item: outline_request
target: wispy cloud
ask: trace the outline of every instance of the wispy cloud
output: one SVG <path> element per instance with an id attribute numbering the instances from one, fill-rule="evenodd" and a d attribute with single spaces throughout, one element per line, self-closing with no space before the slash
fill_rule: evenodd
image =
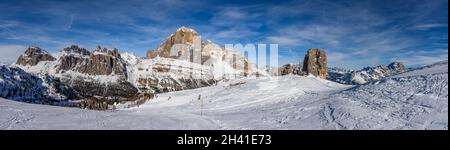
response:
<path id="1" fill-rule="evenodd" d="M 304 43 L 317 43 L 321 45 L 327 45 L 338 46 L 341 42 L 341 38 L 345 36 L 346 32 L 345 33 L 346 28 L 341 28 L 334 26 L 334 27 L 326 25 L 316 24 L 311 24 L 313 25 L 299 26 L 295 25 L 284 28 L 279 29 L 279 34 L 280 34 L 279 38 L 295 40 Z"/>
<path id="2" fill-rule="evenodd" d="M 15 62 L 17 58 L 21 55 L 26 47 L 21 45 L 0 45 L 0 64 L 10 64 Z"/>
<path id="3" fill-rule="evenodd" d="M 432 23 L 434 24 L 421 24 L 413 26 L 411 29 L 416 30 L 427 30 L 437 28 L 443 28 L 447 27 L 448 29 L 448 24 Z"/>
<path id="4" fill-rule="evenodd" d="M 304 52 L 309 48 L 316 47 L 324 47 L 330 56 L 330 64 L 338 64 L 342 66 L 347 66 L 359 68 L 364 66 L 375 65 L 382 63 L 387 63 L 393 59 L 398 58 L 406 51 L 410 51 L 416 47 L 423 47 L 427 46 L 431 49 L 439 43 L 438 39 L 430 39 L 430 37 L 448 37 L 446 32 L 437 32 L 432 35 L 410 33 L 409 26 L 414 25 L 415 30 L 430 30 L 440 28 L 447 27 L 447 24 L 418 24 L 418 22 L 428 22 L 433 21 L 429 18 L 437 18 L 438 14 L 444 13 L 430 10 L 441 10 L 440 5 L 436 5 L 432 2 L 426 4 L 427 8 L 426 10 L 421 7 L 416 7 L 414 2 L 393 1 L 388 3 L 397 7 L 389 7 L 385 5 L 379 5 L 378 1 L 320 1 L 295 1 L 274 6 L 269 9 L 268 14 L 274 18 L 268 23 L 274 30 L 271 36 L 266 36 L 266 41 L 279 41 L 280 47 L 286 47 L 300 49 Z M 439 46 L 448 47 L 448 44 L 439 44 Z M 289 23 L 284 23 L 285 19 L 289 17 Z M 440 1 L 436 3 L 447 3 L 444 1 Z"/>
<path id="5" fill-rule="evenodd" d="M 270 36 L 268 37 L 267 38 L 268 42 L 271 43 L 283 45 L 288 46 L 298 46 L 302 44 L 303 44 L 300 40 L 300 39 L 294 37 L 278 36 Z"/>
<path id="6" fill-rule="evenodd" d="M 444 60 L 448 60 L 448 49 L 437 48 L 435 49 L 413 50 L 403 52 L 400 56 L 400 54 L 394 55 L 396 56 L 391 57 L 391 61 L 399 61 L 403 62 L 409 66 L 420 66 L 432 64 L 432 63 Z"/>
<path id="7" fill-rule="evenodd" d="M 406 57 L 398 59 L 396 60 L 399 61 L 403 62 L 406 64 L 410 66 L 422 66 L 431 64 L 437 62 L 445 60 L 448 60 L 448 54 L 442 54 L 444 55 L 432 56 L 424 56 L 418 55 Z"/>
<path id="8" fill-rule="evenodd" d="M 200 32 L 203 39 L 210 39 L 220 44 L 239 43 L 274 43 L 279 44 L 279 51 L 283 61 L 295 63 L 302 59 L 307 48 L 318 47 L 325 48 L 330 55 L 330 64 L 337 66 L 350 66 L 356 68 L 372 65 L 384 64 L 393 59 L 404 58 L 416 56 L 437 57 L 443 53 L 409 54 L 420 51 L 437 51 L 437 49 L 448 49 L 448 13 L 447 0 L 420 1 L 416 0 L 408 1 L 368 1 L 352 0 L 344 1 L 322 0 L 283 1 L 277 2 L 263 1 L 259 3 L 244 2 L 206 1 L 160 0 L 149 2 L 145 0 L 113 1 L 106 0 L 86 1 L 23 1 L 0 2 L 0 44 L 38 45 L 46 49 L 55 50 L 62 48 L 66 44 L 78 44 L 92 47 L 98 44 L 130 50 L 139 55 L 144 55 L 146 50 L 154 48 L 179 27 L 184 26 L 191 27 Z"/>
<path id="9" fill-rule="evenodd" d="M 214 39 L 212 40 L 221 41 L 225 43 L 252 41 L 250 39 L 256 39 L 254 38 L 262 35 L 262 33 L 257 30 L 264 25 L 264 17 L 263 8 L 259 5 L 250 5 L 248 6 L 237 6 L 219 7 L 213 8 L 213 13 L 212 17 L 207 21 L 212 25 L 204 29 L 206 30 L 206 36 Z M 255 40 L 254 42 L 259 42 Z"/>
<path id="10" fill-rule="evenodd" d="M 70 17 L 70 19 L 68 23 L 69 24 L 67 24 L 65 29 L 68 30 L 70 30 L 71 29 L 74 22 L 75 16 L 75 14 L 72 14 Z"/>

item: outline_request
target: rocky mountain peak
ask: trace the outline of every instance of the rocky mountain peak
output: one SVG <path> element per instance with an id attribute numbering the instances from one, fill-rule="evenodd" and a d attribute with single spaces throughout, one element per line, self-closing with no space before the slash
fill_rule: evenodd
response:
<path id="1" fill-rule="evenodd" d="M 194 29 L 183 26 L 179 28 L 178 27 L 177 32 L 189 33 L 188 32 L 190 33 L 197 34 L 198 34 L 197 31 L 194 30 Z"/>
<path id="2" fill-rule="evenodd" d="M 182 27 L 172 34 L 161 44 L 157 47 L 156 51 L 156 55 L 160 57 L 166 58 L 170 58 L 200 63 L 200 64 L 208 66 L 214 66 L 215 63 L 225 63 L 237 70 L 247 70 L 252 69 L 249 64 L 245 57 L 238 55 L 233 49 L 227 50 L 210 40 L 200 41 L 194 41 L 200 36 L 198 32 L 190 28 Z M 192 54 L 197 54 L 200 52 L 201 54 L 201 61 L 193 60 Z M 153 52 L 149 50 L 147 54 L 147 58 L 152 58 Z M 197 50 L 201 49 L 201 51 Z"/>
<path id="3" fill-rule="evenodd" d="M 95 47 L 93 51 L 102 51 L 102 47 L 99 45 L 97 45 L 96 48 Z"/>
<path id="4" fill-rule="evenodd" d="M 323 79 L 326 79 L 327 69 L 327 57 L 325 52 L 324 49 L 318 48 L 312 48 L 308 50 L 306 55 L 305 56 L 302 70 L 307 74 L 311 74 L 315 76 L 318 76 Z"/>
<path id="5" fill-rule="evenodd" d="M 327 74 L 328 72 L 328 77 L 327 77 L 329 80 L 345 84 L 364 84 L 368 82 L 383 79 L 383 78 L 399 74 L 404 72 L 408 70 L 407 69 L 403 63 L 399 62 L 393 62 L 387 65 L 381 65 L 373 67 L 366 67 L 360 70 L 354 70 L 356 71 L 340 69 L 338 70 L 329 68 Z"/>
<path id="6" fill-rule="evenodd" d="M 182 55 L 188 52 L 189 48 L 194 42 L 195 38 L 199 35 L 198 34 L 195 30 L 185 27 L 180 27 L 182 28 L 177 29 L 177 31 L 170 35 L 162 44 L 157 47 L 156 51 L 158 56 L 164 57 L 167 58 L 178 58 Z M 178 54 L 172 54 L 171 56 L 170 52 L 171 48 L 177 44 L 183 44 L 186 46 L 184 47 L 177 47 Z"/>
<path id="7" fill-rule="evenodd" d="M 391 63 L 387 66 L 390 70 L 402 71 L 401 72 L 406 70 L 406 68 L 404 64 L 400 62 L 396 61 L 395 61 Z"/>
<path id="8" fill-rule="evenodd" d="M 111 55 L 115 57 L 120 57 L 120 54 L 117 48 L 110 49 L 104 48 L 103 48 L 99 45 L 98 44 L 94 50 L 93 49 L 94 55 L 101 53 L 108 55 Z"/>
<path id="9" fill-rule="evenodd" d="M 123 60 L 120 55 L 119 50 L 115 48 L 111 50 L 106 48 L 102 48 L 101 46 L 97 46 L 92 52 L 90 52 L 84 48 L 81 48 L 75 45 L 73 45 L 63 49 L 63 51 L 68 54 L 82 54 L 80 55 L 62 55 L 59 59 L 57 71 L 65 70 L 64 71 L 70 70 L 91 75 L 109 75 L 113 74 L 121 76 L 125 79 L 127 77 L 126 70 L 126 61 Z"/>
<path id="10" fill-rule="evenodd" d="M 108 75 L 113 74 L 122 76 L 126 78 L 126 62 L 122 59 L 118 50 L 119 49 L 113 48 L 112 50 L 105 48 L 101 48 L 101 46 L 97 46 L 97 47 L 94 51 L 90 56 L 86 64 L 82 64 L 78 67 L 78 71 L 82 73 L 86 73 L 92 75 Z"/>
<path id="11" fill-rule="evenodd" d="M 91 54 L 90 51 L 84 48 L 81 48 L 77 45 L 71 45 L 71 46 L 64 48 L 63 51 L 70 54 L 71 53 L 85 55 L 89 55 Z"/>
<path id="12" fill-rule="evenodd" d="M 46 51 L 38 47 L 29 47 L 18 59 L 16 63 L 17 64 L 25 66 L 28 65 L 33 66 L 37 64 L 41 61 L 53 61 L 57 59 L 52 56 Z"/>

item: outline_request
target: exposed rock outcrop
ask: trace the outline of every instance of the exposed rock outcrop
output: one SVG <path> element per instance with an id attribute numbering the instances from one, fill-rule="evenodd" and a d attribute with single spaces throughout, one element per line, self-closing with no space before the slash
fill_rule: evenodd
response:
<path id="1" fill-rule="evenodd" d="M 396 61 L 395 61 L 391 63 L 387 66 L 390 71 L 391 69 L 391 73 L 393 70 L 393 73 L 398 73 L 406 71 L 406 67 L 403 63 Z"/>
<path id="2" fill-rule="evenodd" d="M 312 48 L 308 50 L 303 62 L 303 72 L 305 72 L 307 74 L 311 74 L 315 76 L 317 76 L 323 79 L 326 79 L 327 65 L 327 58 L 326 54 L 324 50 L 319 48 Z"/>
<path id="3" fill-rule="evenodd" d="M 232 48 L 226 48 L 222 47 L 215 43 L 209 40 L 202 41 L 200 37 L 198 32 L 192 29 L 186 27 L 182 27 L 172 34 L 161 44 L 157 47 L 156 51 L 156 55 L 163 58 L 171 58 L 200 64 L 206 66 L 211 67 L 217 72 L 230 72 L 231 69 L 236 71 L 233 73 L 229 73 L 237 76 L 264 75 L 264 73 L 260 72 L 259 73 L 254 64 L 251 64 L 243 54 L 237 52 Z M 154 53 L 150 50 L 146 53 L 148 53 L 148 57 Z"/>
<path id="4" fill-rule="evenodd" d="M 87 62 L 91 53 L 87 50 L 83 48 L 81 48 L 76 45 L 72 45 L 68 47 L 63 49 L 63 53 L 61 57 L 59 58 L 58 71 L 63 70 L 76 70 L 77 67 L 82 64 Z"/>
<path id="5" fill-rule="evenodd" d="M 197 38 L 198 34 L 195 30 L 189 28 L 183 27 L 181 27 L 174 33 L 167 38 L 162 44 L 157 47 L 156 52 L 158 56 L 168 58 L 183 59 L 188 59 L 184 56 L 186 56 L 190 55 L 190 51 L 194 42 L 195 38 Z M 177 44 L 178 44 L 176 48 L 172 48 L 176 51 L 171 52 L 172 47 L 176 45 Z M 179 58 L 182 57 L 184 58 Z"/>
<path id="6" fill-rule="evenodd" d="M 33 66 L 37 64 L 42 61 L 53 61 L 57 59 L 52 56 L 46 51 L 38 47 L 29 47 L 25 52 L 25 53 L 21 55 L 18 59 L 16 63 L 17 64 L 24 66 L 30 65 L 28 66 Z"/>
<path id="7" fill-rule="evenodd" d="M 91 54 L 90 51 L 84 48 L 81 48 L 77 45 L 71 45 L 71 46 L 64 48 L 63 51 L 67 53 L 79 54 L 80 55 L 87 56 Z"/>
<path id="8" fill-rule="evenodd" d="M 302 75 L 304 74 L 302 70 L 302 65 L 298 64 L 287 64 L 285 65 L 284 65 L 280 68 L 279 69 L 280 73 L 278 74 L 283 75 L 287 75 L 291 74 L 296 75 Z"/>
<path id="9" fill-rule="evenodd" d="M 157 55 L 155 51 L 153 50 L 148 50 L 146 56 L 146 58 L 152 59 L 156 57 Z"/>
<path id="10" fill-rule="evenodd" d="M 126 66 L 126 62 L 122 60 L 122 59 L 117 49 L 115 48 L 111 50 L 98 46 L 93 52 L 90 56 L 86 64 L 83 64 L 79 66 L 78 70 L 82 73 L 86 73 L 90 75 L 108 75 L 113 74 L 121 76 L 121 77 L 126 79 L 127 77 Z"/>
<path id="11" fill-rule="evenodd" d="M 59 65 L 58 70 L 70 70 L 91 75 L 110 75 L 112 74 L 121 76 L 121 78 L 125 79 L 127 78 L 126 63 L 121 57 L 117 49 L 111 49 L 101 48 L 99 45 L 92 53 L 87 50 L 83 48 L 79 48 L 77 45 L 72 45 L 72 46 L 65 48 L 63 53 L 59 60 Z"/>
<path id="12" fill-rule="evenodd" d="M 81 97 L 94 97 L 98 96 L 110 98 L 133 98 L 138 96 L 140 91 L 127 81 L 127 62 L 122 59 L 119 51 L 115 48 L 111 50 L 98 46 L 91 52 L 83 48 L 73 45 L 72 46 L 65 48 L 64 51 L 59 60 L 58 69 L 63 71 L 59 73 L 69 70 L 88 75 L 88 78 L 81 76 L 76 77 L 62 78 L 62 81 L 67 84 L 81 95 Z M 89 78 L 89 76 L 95 76 L 97 75 L 106 75 L 110 77 L 109 81 L 101 81 Z M 115 75 L 119 77 L 114 80 Z M 104 77 L 103 80 L 107 80 Z"/>
<path id="13" fill-rule="evenodd" d="M 45 66 L 34 66 L 23 68 L 30 73 L 24 71 L 24 78 L 31 78 L 21 83 L 14 84 L 29 88 L 29 86 L 19 84 L 30 84 L 36 88 L 30 92 L 24 89 L 24 93 L 30 93 L 36 100 L 45 99 L 40 101 L 47 104 L 52 104 L 56 101 L 62 100 L 65 101 L 83 101 L 76 104 L 84 108 L 100 109 L 102 110 L 117 102 L 132 101 L 139 101 L 151 97 L 153 93 L 141 93 L 138 88 L 127 80 L 128 76 L 127 65 L 135 64 L 138 60 L 133 62 L 131 57 L 126 61 L 122 59 L 118 49 L 106 49 L 99 46 L 91 52 L 84 48 L 79 47 L 75 44 L 63 49 L 63 50 L 56 63 L 46 63 Z M 56 60 L 56 58 L 49 59 L 48 53 L 40 49 L 34 48 L 30 48 L 18 59 L 29 58 L 30 61 L 18 61 L 21 62 L 36 64 L 40 61 L 49 60 Z M 16 96 L 25 94 L 15 93 L 10 93 L 4 97 Z M 28 102 L 30 97 L 22 97 L 17 98 Z M 41 89 L 37 92 L 32 92 Z"/>

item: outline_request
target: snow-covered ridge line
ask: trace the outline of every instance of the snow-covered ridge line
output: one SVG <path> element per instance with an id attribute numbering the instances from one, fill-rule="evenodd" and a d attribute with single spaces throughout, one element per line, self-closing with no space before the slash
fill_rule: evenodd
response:
<path id="1" fill-rule="evenodd" d="M 99 46 L 92 51 L 79 47 L 75 45 L 71 45 L 60 52 L 55 57 L 48 55 L 50 59 L 42 60 L 36 59 L 41 57 L 38 55 L 33 55 L 30 63 L 26 62 L 23 64 L 14 64 L 13 67 L 17 67 L 39 78 L 51 78 L 59 81 L 64 85 L 69 87 L 76 96 L 73 96 L 71 100 L 88 100 L 93 98 L 95 103 L 88 105 L 89 109 L 92 105 L 97 105 L 95 101 L 100 101 L 101 109 L 104 109 L 104 103 L 111 104 L 115 99 L 130 101 L 138 100 L 139 101 L 143 98 L 150 98 L 156 93 L 175 91 L 195 88 L 213 85 L 229 76 L 235 76 L 236 73 L 242 74 L 242 72 L 238 72 L 233 69 L 224 70 L 228 64 L 221 62 L 215 62 L 215 67 L 171 58 L 157 57 L 153 59 L 146 59 L 137 57 L 129 53 L 122 53 L 121 55 L 117 49 L 106 49 Z M 52 85 L 43 83 L 43 86 L 47 88 L 50 95 L 58 95 L 61 99 L 70 97 L 53 90 Z M 29 50 L 29 53 L 35 54 L 34 50 Z M 222 67 L 221 69 L 216 67 Z"/>
<path id="2" fill-rule="evenodd" d="M 327 79 L 337 82 L 345 84 L 354 84 L 359 85 L 364 84 L 368 82 L 380 80 L 387 77 L 403 73 L 404 72 L 408 71 L 408 70 L 403 63 L 399 62 L 393 62 L 387 65 L 381 65 L 374 67 L 366 67 L 360 70 L 350 70 L 338 68 L 334 67 L 335 68 L 327 68 Z"/>
<path id="3" fill-rule="evenodd" d="M 437 62 L 432 64 L 410 70 L 401 74 L 393 76 L 394 77 L 400 77 L 411 76 L 420 75 L 433 74 L 448 73 L 448 60 L 444 60 L 444 61 Z"/>

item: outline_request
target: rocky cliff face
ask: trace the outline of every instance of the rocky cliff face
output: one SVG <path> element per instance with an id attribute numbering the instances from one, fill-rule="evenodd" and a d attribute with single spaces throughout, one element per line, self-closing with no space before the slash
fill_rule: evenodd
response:
<path id="1" fill-rule="evenodd" d="M 29 47 L 25 52 L 25 53 L 21 55 L 18 59 L 16 63 L 17 64 L 25 66 L 30 65 L 28 66 L 33 66 L 37 64 L 41 61 L 53 61 L 57 59 L 52 56 L 46 51 L 38 47 Z"/>
<path id="2" fill-rule="evenodd" d="M 174 33 L 167 38 L 162 44 L 157 47 L 156 52 L 158 56 L 168 58 L 183 59 L 187 59 L 185 58 L 179 58 L 188 55 L 190 55 L 190 51 L 194 42 L 195 38 L 197 38 L 198 34 L 195 30 L 189 28 L 183 27 L 181 27 Z M 171 52 L 172 47 L 177 44 L 181 45 L 179 47 L 173 48 L 177 51 Z"/>
<path id="3" fill-rule="evenodd" d="M 65 71 L 70 70 L 77 70 L 78 67 L 82 64 L 87 62 L 91 53 L 87 50 L 83 48 L 79 48 L 77 45 L 73 45 L 63 49 L 63 53 L 61 57 L 59 58 L 58 71 L 63 70 Z"/>
<path id="4" fill-rule="evenodd" d="M 118 102 L 141 100 L 146 97 L 152 97 L 151 93 L 143 93 L 131 83 L 127 80 L 128 76 L 127 63 L 135 63 L 131 60 L 125 61 L 121 56 L 117 49 L 106 49 L 99 46 L 92 51 L 79 47 L 76 44 L 63 49 L 58 58 L 54 58 L 48 54 L 43 52 L 32 49 L 34 51 L 27 50 L 22 57 L 29 56 L 41 55 L 46 57 L 30 57 L 33 61 L 34 66 L 25 66 L 20 63 L 18 63 L 24 70 L 32 76 L 37 77 L 36 81 L 41 82 L 45 92 L 40 98 L 45 96 L 47 100 L 54 101 L 56 98 L 50 98 L 56 96 L 58 100 L 70 100 L 81 101 L 83 107 L 95 109 L 107 109 L 109 105 Z M 48 58 L 53 58 L 52 60 L 57 60 L 50 63 L 38 63 L 42 61 L 49 60 Z M 61 87 L 66 87 L 63 93 Z M 26 81 L 32 83 L 32 80 Z"/>
<path id="5" fill-rule="evenodd" d="M 321 78 L 326 79 L 327 61 L 327 57 L 324 50 L 322 49 L 317 48 L 313 48 L 308 50 L 303 62 L 303 70 L 301 70 L 307 74 L 311 74 L 315 76 L 317 76 Z"/>
<path id="6" fill-rule="evenodd" d="M 254 75 L 266 75 L 261 72 L 241 54 L 232 49 L 222 47 L 212 41 L 208 40 L 202 41 L 198 32 L 189 28 L 181 27 L 172 34 L 161 44 L 157 47 L 155 53 L 151 49 L 147 53 L 148 60 L 144 60 L 128 69 L 131 75 L 130 82 L 134 83 L 141 91 L 156 92 L 156 93 L 189 89 L 213 85 L 218 81 L 244 77 Z M 159 57 L 153 55 L 155 54 Z"/>
<path id="7" fill-rule="evenodd" d="M 60 56 L 58 68 L 62 74 L 61 80 L 77 92 L 83 97 L 101 97 L 105 99 L 129 99 L 129 100 L 138 98 L 140 94 L 137 88 L 133 84 L 128 82 L 127 63 L 121 56 L 118 49 L 109 49 L 98 46 L 91 52 L 83 48 L 73 45 L 64 49 L 64 53 Z M 64 71 L 69 71 L 81 74 L 77 76 L 66 76 Z M 102 78 L 101 76 L 106 76 Z"/>
<path id="8" fill-rule="evenodd" d="M 78 71 L 82 73 L 86 73 L 90 75 L 112 75 L 110 74 L 118 75 L 122 78 L 125 79 L 127 78 L 126 63 L 121 57 L 118 51 L 118 49 L 113 48 L 115 49 L 109 50 L 111 49 L 101 48 L 99 45 L 93 52 L 90 56 L 86 64 L 83 64 L 79 66 Z"/>
<path id="9" fill-rule="evenodd" d="M 287 75 L 291 74 L 296 75 L 304 75 L 303 70 L 302 72 L 302 67 L 304 67 L 300 64 L 286 64 L 279 68 L 280 73 L 278 74 L 283 75 Z"/>
<path id="10" fill-rule="evenodd" d="M 92 53 L 87 50 L 83 48 L 79 48 L 77 45 L 72 45 L 72 46 L 65 48 L 62 55 L 59 60 L 58 70 L 62 70 L 65 71 L 70 70 L 91 75 L 119 75 L 123 79 L 127 78 L 126 62 L 122 59 L 117 49 L 111 49 L 101 48 L 99 45 Z"/>
<path id="11" fill-rule="evenodd" d="M 256 69 L 255 65 L 248 62 L 248 61 L 242 54 L 238 53 L 233 49 L 227 49 L 209 40 L 202 41 L 197 31 L 186 27 L 182 27 L 172 34 L 161 44 L 157 47 L 156 51 L 156 55 L 160 57 L 167 58 L 171 58 L 200 64 L 211 67 L 217 72 L 231 73 L 231 74 L 238 76 L 245 76 L 259 74 L 263 74 Z M 149 49 L 147 59 L 153 57 L 153 52 Z M 234 74 L 230 72 L 230 70 L 235 70 Z"/>

